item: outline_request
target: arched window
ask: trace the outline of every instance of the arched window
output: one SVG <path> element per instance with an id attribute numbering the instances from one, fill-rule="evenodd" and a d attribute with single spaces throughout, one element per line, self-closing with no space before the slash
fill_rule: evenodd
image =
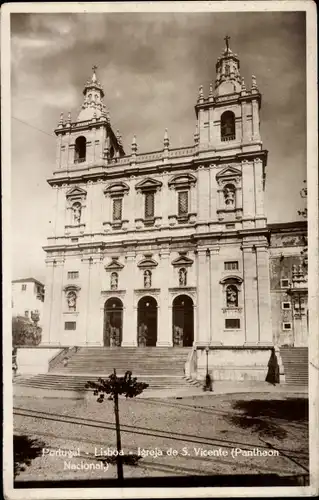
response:
<path id="1" fill-rule="evenodd" d="M 151 288 L 152 284 L 152 272 L 149 270 L 145 270 L 144 273 L 144 288 Z"/>
<path id="2" fill-rule="evenodd" d="M 226 289 L 226 304 L 227 308 L 231 308 L 238 307 L 238 288 L 235 286 L 237 285 L 228 285 Z"/>
<path id="3" fill-rule="evenodd" d="M 81 136 L 76 139 L 75 144 L 75 157 L 74 162 L 77 163 L 85 162 L 86 158 L 86 138 L 83 136 Z"/>
<path id="4" fill-rule="evenodd" d="M 236 200 L 236 189 L 234 185 L 232 184 L 226 184 L 223 190 L 225 206 L 226 208 L 231 209 L 235 208 Z"/>
<path id="5" fill-rule="evenodd" d="M 118 273 L 114 272 L 112 272 L 110 278 L 110 286 L 111 290 L 115 290 L 118 289 Z"/>
<path id="6" fill-rule="evenodd" d="M 224 141 L 230 141 L 235 139 L 235 116 L 233 112 L 229 111 L 225 111 L 221 116 L 221 140 Z"/>
<path id="7" fill-rule="evenodd" d="M 186 268 L 180 268 L 179 271 L 179 286 L 186 286 L 187 284 L 187 272 Z"/>

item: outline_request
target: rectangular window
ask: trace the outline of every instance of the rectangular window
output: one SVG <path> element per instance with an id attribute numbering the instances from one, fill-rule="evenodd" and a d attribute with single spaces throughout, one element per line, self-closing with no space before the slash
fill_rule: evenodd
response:
<path id="1" fill-rule="evenodd" d="M 154 216 L 154 193 L 152 192 L 150 193 L 146 193 L 145 196 L 145 219 L 153 218 Z"/>
<path id="2" fill-rule="evenodd" d="M 78 279 L 79 277 L 79 271 L 69 271 L 67 274 L 68 279 Z"/>
<path id="3" fill-rule="evenodd" d="M 240 329 L 240 319 L 229 318 L 225 320 L 225 328 L 228 329 Z"/>
<path id="4" fill-rule="evenodd" d="M 235 224 L 226 224 L 226 229 L 235 229 Z"/>
<path id="5" fill-rule="evenodd" d="M 285 310 L 290 310 L 291 308 L 291 303 L 289 302 L 282 302 L 282 309 Z"/>
<path id="6" fill-rule="evenodd" d="M 22 284 L 21 290 L 24 291 L 26 291 L 27 287 L 27 285 L 26 284 Z"/>
<path id="7" fill-rule="evenodd" d="M 184 216 L 188 214 L 188 191 L 181 191 L 179 192 L 178 193 L 178 215 L 180 216 Z"/>
<path id="8" fill-rule="evenodd" d="M 64 329 L 67 330 L 76 330 L 76 322 L 72 322 L 68 321 L 70 322 L 65 322 L 65 326 Z"/>
<path id="9" fill-rule="evenodd" d="M 282 325 L 282 329 L 285 330 L 292 330 L 292 326 L 291 322 L 284 322 Z"/>
<path id="10" fill-rule="evenodd" d="M 289 279 L 284 278 L 286 279 L 282 279 L 281 278 L 280 283 L 281 288 L 288 288 L 289 286 Z"/>
<path id="11" fill-rule="evenodd" d="M 71 241 L 74 242 L 78 242 L 78 238 L 71 238 Z"/>
<path id="12" fill-rule="evenodd" d="M 122 199 L 120 198 L 116 198 L 118 199 L 113 199 L 113 221 L 121 221 L 122 219 Z"/>
<path id="13" fill-rule="evenodd" d="M 238 268 L 238 261 L 228 261 L 230 262 L 225 262 L 224 265 L 224 269 L 227 270 L 238 270 L 239 266 Z"/>

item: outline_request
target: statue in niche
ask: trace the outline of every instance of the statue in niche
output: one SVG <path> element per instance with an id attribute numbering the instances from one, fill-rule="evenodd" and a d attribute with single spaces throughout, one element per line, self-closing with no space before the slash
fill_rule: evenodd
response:
<path id="1" fill-rule="evenodd" d="M 152 275 L 150 270 L 146 270 L 144 273 L 144 288 L 149 288 L 151 287 Z"/>
<path id="2" fill-rule="evenodd" d="M 74 203 L 73 207 L 72 205 L 73 215 L 73 220 L 74 224 L 80 224 L 81 220 L 82 207 L 80 203 L 78 202 L 76 203 Z"/>
<path id="3" fill-rule="evenodd" d="M 186 286 L 187 282 L 187 270 L 185 268 L 181 268 L 179 271 L 179 286 Z"/>
<path id="4" fill-rule="evenodd" d="M 230 185 L 226 185 L 224 189 L 224 196 L 225 204 L 227 208 L 234 208 L 235 206 L 235 190 L 234 186 Z"/>
<path id="5" fill-rule="evenodd" d="M 76 311 L 76 303 L 77 297 L 75 292 L 74 291 L 70 291 L 67 296 L 67 300 L 69 311 Z"/>
<path id="6" fill-rule="evenodd" d="M 116 290 L 118 287 L 118 274 L 116 272 L 112 272 L 114 273 L 111 273 L 111 290 Z"/>
<path id="7" fill-rule="evenodd" d="M 228 308 L 238 307 L 238 291 L 236 286 L 232 285 L 231 285 L 227 287 L 226 294 L 226 304 Z"/>

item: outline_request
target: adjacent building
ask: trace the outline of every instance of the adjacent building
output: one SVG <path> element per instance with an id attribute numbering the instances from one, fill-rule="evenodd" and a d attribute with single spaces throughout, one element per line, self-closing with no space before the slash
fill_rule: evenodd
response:
<path id="1" fill-rule="evenodd" d="M 33 278 L 23 278 L 12 281 L 12 316 L 22 316 L 31 320 L 32 318 L 39 317 L 38 321 L 41 326 L 43 323 L 43 311 L 45 292 L 44 284 Z"/>

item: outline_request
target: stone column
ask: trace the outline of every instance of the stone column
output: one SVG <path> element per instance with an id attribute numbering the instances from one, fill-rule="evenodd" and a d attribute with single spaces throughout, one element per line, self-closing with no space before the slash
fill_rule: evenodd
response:
<path id="1" fill-rule="evenodd" d="M 269 261 L 269 252 L 267 246 L 260 244 L 262 246 L 257 246 L 256 250 L 257 260 L 257 274 L 258 296 L 259 322 L 259 333 L 258 344 L 269 345 L 273 343 L 273 337 L 271 319 L 271 305 L 270 284 Z"/>
<path id="2" fill-rule="evenodd" d="M 52 318 L 53 298 L 53 294 L 54 278 L 56 263 L 53 257 L 48 257 L 46 260 L 46 277 L 45 284 L 46 282 L 45 293 L 44 311 L 43 318 L 43 323 L 42 338 L 41 345 L 49 345 L 51 342 L 51 330 Z"/>
<path id="3" fill-rule="evenodd" d="M 198 222 L 205 222 L 209 220 L 210 198 L 209 172 L 204 166 L 200 166 L 198 170 L 198 188 L 197 186 L 198 192 L 198 216 L 197 218 Z"/>
<path id="4" fill-rule="evenodd" d="M 243 218 L 253 218 L 255 214 L 255 205 L 254 172 L 253 163 L 246 160 L 242 162 L 242 179 L 243 201 Z"/>
<path id="5" fill-rule="evenodd" d="M 103 268 L 103 263 L 102 258 L 98 255 L 94 255 L 91 261 L 88 262 L 89 269 L 88 276 L 88 293 L 87 302 L 88 306 L 87 315 L 86 340 L 86 345 L 102 345 L 101 338 L 103 338 L 103 327 L 101 332 L 100 315 L 100 306 L 101 284 L 101 280 Z"/>
<path id="6" fill-rule="evenodd" d="M 221 293 L 222 286 L 220 283 L 221 276 L 221 272 L 219 250 L 219 246 L 210 247 L 210 302 L 211 324 L 211 332 L 210 345 L 222 345 L 222 339 L 223 326 L 222 322 L 223 320 L 222 311 L 222 291 Z"/>
<path id="7" fill-rule="evenodd" d="M 63 315 L 62 302 L 64 294 L 63 289 L 63 280 L 64 262 L 64 258 L 55 258 L 56 263 L 54 267 L 54 271 L 52 287 L 52 292 L 51 299 L 52 303 L 50 325 L 50 344 L 58 345 L 63 343 L 63 334 L 64 330 L 63 319 Z"/>
<path id="8" fill-rule="evenodd" d="M 255 185 L 256 207 L 256 217 L 264 217 L 264 202 L 263 179 L 263 164 L 261 159 L 258 158 L 254 160 L 254 169 Z"/>
<path id="9" fill-rule="evenodd" d="M 259 121 L 259 107 L 258 102 L 257 100 L 253 100 L 252 103 L 252 116 L 253 136 L 253 140 L 260 141 Z"/>
<path id="10" fill-rule="evenodd" d="M 161 249 L 160 276 L 160 286 L 161 290 L 160 301 L 160 308 L 158 311 L 158 329 L 157 346 L 173 346 L 172 335 L 172 306 L 169 302 L 169 296 L 168 289 L 170 266 L 170 252 L 168 248 Z"/>
<path id="11" fill-rule="evenodd" d="M 258 306 L 257 280 L 256 259 L 256 254 L 254 249 L 250 243 L 243 243 L 243 275 L 244 281 L 243 285 L 244 289 L 244 304 L 245 312 L 244 310 L 245 324 L 245 345 L 256 345 L 259 339 L 259 329 Z"/>
<path id="12" fill-rule="evenodd" d="M 136 253 L 133 251 L 128 251 L 126 255 L 126 261 L 125 268 L 121 271 L 125 273 L 125 284 L 124 284 L 126 291 L 124 303 L 123 318 L 123 330 L 122 347 L 133 347 L 137 346 L 137 311 L 134 307 L 134 289 L 136 281 L 135 275 L 136 273 Z"/>
<path id="13" fill-rule="evenodd" d="M 206 248 L 199 248 L 197 256 L 197 299 L 198 297 L 197 306 L 197 338 L 196 345 L 208 345 L 210 342 L 210 332 L 209 328 L 210 324 L 209 282 L 209 278 L 208 267 L 209 265 Z"/>

